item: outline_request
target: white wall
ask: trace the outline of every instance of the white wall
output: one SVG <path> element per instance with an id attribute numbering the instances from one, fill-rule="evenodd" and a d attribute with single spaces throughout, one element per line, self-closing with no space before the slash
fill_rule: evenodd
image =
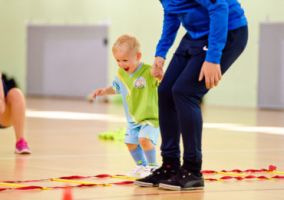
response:
<path id="1" fill-rule="evenodd" d="M 22 88 L 25 89 L 26 63 L 26 25 L 28 22 L 49 23 L 56 23 L 60 24 L 65 23 L 108 23 L 111 25 L 110 32 L 110 43 L 112 43 L 118 35 L 125 33 L 130 33 L 135 35 L 141 40 L 144 62 L 152 63 L 156 43 L 160 35 L 162 20 L 162 9 L 158 0 L 79 0 L 0 0 L 0 31 L 1 35 L 0 40 L 0 69 L 16 76 L 19 81 Z M 209 93 L 204 101 L 209 104 L 255 107 L 257 103 L 257 96 L 256 92 L 257 85 L 258 63 L 258 53 L 259 23 L 267 21 L 275 22 L 284 21 L 284 16 L 283 12 L 284 4 L 283 0 L 242 0 L 240 1 L 245 9 L 249 22 L 250 37 L 248 47 L 242 56 L 234 65 L 230 71 L 224 76 L 220 86 Z M 110 69 L 109 80 L 113 77 L 116 68 L 114 60 L 109 57 Z M 179 39 L 183 33 L 182 30 L 178 37 Z"/>

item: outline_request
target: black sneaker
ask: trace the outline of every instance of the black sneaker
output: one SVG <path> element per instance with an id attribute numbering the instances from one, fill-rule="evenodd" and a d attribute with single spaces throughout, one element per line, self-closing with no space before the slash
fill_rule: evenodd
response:
<path id="1" fill-rule="evenodd" d="M 204 180 L 202 176 L 198 176 L 185 169 L 181 168 L 180 167 L 180 171 L 177 174 L 166 180 L 161 181 L 159 185 L 159 188 L 163 189 L 174 190 L 189 190 L 202 189 L 204 186 Z"/>
<path id="2" fill-rule="evenodd" d="M 144 178 L 138 179 L 134 182 L 134 184 L 139 186 L 146 187 L 157 187 L 162 180 L 166 180 L 168 179 L 177 173 L 177 170 L 176 170 L 169 165 L 164 165 L 154 171 L 153 172 L 152 174 Z"/>

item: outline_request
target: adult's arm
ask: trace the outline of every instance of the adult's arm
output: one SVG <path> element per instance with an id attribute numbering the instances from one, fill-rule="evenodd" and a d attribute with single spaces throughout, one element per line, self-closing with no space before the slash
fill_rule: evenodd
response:
<path id="1" fill-rule="evenodd" d="M 229 11 L 228 4 L 226 0 L 196 0 L 197 4 L 198 3 L 208 10 L 209 14 L 210 22 L 209 32 L 208 45 L 208 49 L 205 60 L 208 62 L 219 64 L 222 56 L 222 51 L 224 48 L 227 40 L 228 26 Z"/>
<path id="2" fill-rule="evenodd" d="M 166 55 L 169 49 L 172 45 L 176 37 L 178 29 L 179 29 L 180 25 L 180 20 L 179 20 L 177 15 L 175 14 L 171 14 L 164 11 L 163 26 L 162 33 L 159 41 L 157 45 L 156 50 L 155 57 L 161 57 L 165 59 L 166 57 Z"/>

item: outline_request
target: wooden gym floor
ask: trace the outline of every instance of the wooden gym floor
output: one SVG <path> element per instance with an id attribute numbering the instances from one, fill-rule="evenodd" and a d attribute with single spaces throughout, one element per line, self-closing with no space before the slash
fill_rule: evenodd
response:
<path id="1" fill-rule="evenodd" d="M 32 150 L 32 155 L 14 155 L 14 137 L 12 128 L 0 130 L 0 182 L 11 180 L 26 180 L 52 178 L 75 175 L 90 176 L 101 174 L 125 174 L 135 166 L 123 142 L 105 141 L 98 139 L 98 133 L 125 127 L 125 123 L 122 106 L 101 103 L 89 104 L 84 101 L 77 100 L 28 98 L 26 133 Z M 217 107 L 204 107 L 204 130 L 203 141 L 204 163 L 203 170 L 257 169 L 266 168 L 271 164 L 277 166 L 278 171 L 284 171 L 284 111 L 274 111 L 239 108 Z M 246 199 L 251 200 L 284 199 L 284 180 L 252 180 L 207 182 L 203 191 L 192 191 L 186 192 L 159 190 L 155 188 L 140 188 L 133 185 L 125 185 L 101 186 L 86 188 L 76 188 L 72 190 L 74 200 L 118 199 L 125 200 L 144 200 L 148 199 L 167 200 L 175 199 L 188 200 L 235 200 Z M 0 192 L 0 200 L 62 200 L 62 190 L 56 189 L 54 190 L 45 190 L 21 191 L 13 190 Z M 48 181 L 37 183 L 25 183 L 25 185 L 38 185 L 51 186 L 65 184 Z M 272 175 L 264 173 L 265 177 Z M 108 180 L 97 180 L 103 182 Z"/>

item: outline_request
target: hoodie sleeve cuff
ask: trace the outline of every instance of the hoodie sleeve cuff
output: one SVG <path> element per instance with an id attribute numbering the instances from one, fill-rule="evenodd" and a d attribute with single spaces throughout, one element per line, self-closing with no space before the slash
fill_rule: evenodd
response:
<path id="1" fill-rule="evenodd" d="M 214 51 L 214 52 L 209 50 L 206 55 L 205 61 L 206 60 L 208 62 L 214 63 L 216 64 L 220 64 L 221 59 L 222 55 L 222 52 L 218 52 Z"/>

